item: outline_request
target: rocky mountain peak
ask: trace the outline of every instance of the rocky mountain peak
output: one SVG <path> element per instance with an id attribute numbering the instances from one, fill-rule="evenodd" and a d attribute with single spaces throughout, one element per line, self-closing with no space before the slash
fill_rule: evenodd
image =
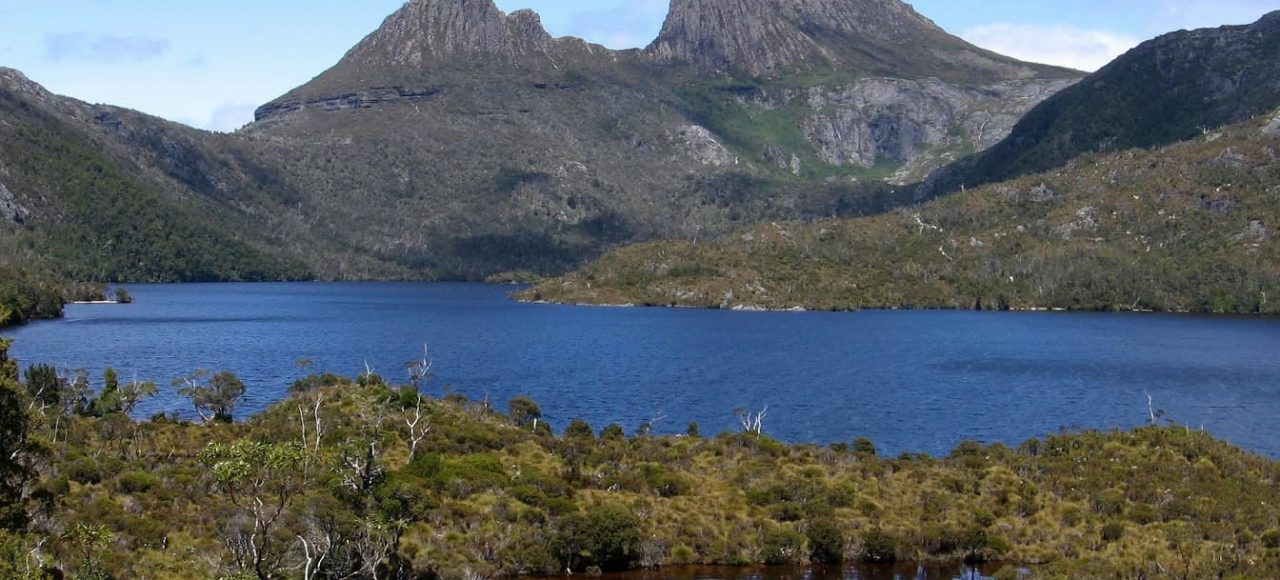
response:
<path id="1" fill-rule="evenodd" d="M 856 71 L 872 75 L 917 77 L 944 76 L 953 69 L 965 75 L 981 70 L 987 78 L 1025 78 L 1038 74 L 1032 66 L 979 49 L 949 34 L 901 0 L 672 0 L 671 10 L 658 39 L 645 50 L 648 57 L 659 62 L 692 64 L 718 72 L 742 72 L 761 77 L 793 71 L 830 68 Z"/>
<path id="2" fill-rule="evenodd" d="M 483 60 L 487 62 L 517 63 L 552 57 L 556 43 L 543 27 L 539 16 L 531 10 L 521 10 L 508 15 L 501 11 L 492 0 L 412 0 L 384 21 L 383 25 L 354 48 L 345 60 L 360 66 L 389 66 L 418 67 L 445 62 Z"/>

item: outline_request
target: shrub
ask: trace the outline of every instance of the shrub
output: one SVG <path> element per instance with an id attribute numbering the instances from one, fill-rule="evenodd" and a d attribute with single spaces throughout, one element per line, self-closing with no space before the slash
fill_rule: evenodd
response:
<path id="1" fill-rule="evenodd" d="M 1271 529 L 1263 534 L 1260 539 L 1264 547 L 1271 549 L 1280 549 L 1280 529 Z"/>
<path id="2" fill-rule="evenodd" d="M 861 437 L 855 440 L 852 448 L 854 453 L 861 457 L 873 457 L 877 456 L 877 450 L 873 442 L 869 438 Z"/>
<path id="3" fill-rule="evenodd" d="M 607 426 L 603 429 L 600 436 L 602 440 L 611 441 L 621 441 L 625 440 L 625 433 L 622 427 L 615 423 Z"/>
<path id="4" fill-rule="evenodd" d="M 806 535 L 809 543 L 810 557 L 811 561 L 822 564 L 839 564 L 844 560 L 845 542 L 841 529 L 835 522 L 829 519 L 820 519 L 809 523 L 806 529 Z"/>
<path id="5" fill-rule="evenodd" d="M 802 559 L 805 537 L 795 530 L 789 527 L 780 527 L 767 531 L 764 535 L 761 554 L 763 562 L 768 565 L 800 564 Z"/>
<path id="6" fill-rule="evenodd" d="M 583 569 L 595 566 L 606 571 L 620 571 L 632 568 L 639 559 L 641 538 L 639 518 L 628 508 L 613 503 L 588 508 L 585 512 L 572 513 L 561 518 L 557 526 L 557 530 L 550 544 L 553 550 L 570 569 Z"/>
<path id="7" fill-rule="evenodd" d="M 1122 538 L 1126 529 L 1123 524 L 1119 522 L 1109 522 L 1102 527 L 1100 531 L 1100 537 L 1103 542 L 1110 543 L 1116 542 Z"/>
<path id="8" fill-rule="evenodd" d="M 881 529 L 871 529 L 861 535 L 862 547 L 861 560 L 865 563 L 892 563 L 898 560 L 897 538 Z"/>
<path id="9" fill-rule="evenodd" d="M 159 478 L 150 473 L 137 471 L 123 473 L 118 479 L 117 482 L 118 487 L 121 492 L 130 494 L 147 492 L 160 486 Z"/>
<path id="10" fill-rule="evenodd" d="M 586 421 L 579 419 L 573 419 L 565 429 L 564 436 L 567 439 L 573 439 L 590 441 L 595 439 L 595 435 L 593 429 Z"/>

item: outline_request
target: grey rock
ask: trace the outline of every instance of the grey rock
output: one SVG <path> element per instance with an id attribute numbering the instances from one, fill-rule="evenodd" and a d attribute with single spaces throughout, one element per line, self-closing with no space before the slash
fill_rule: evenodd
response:
<path id="1" fill-rule="evenodd" d="M 1099 224 L 1095 209 L 1091 206 L 1086 206 L 1078 211 L 1076 215 L 1076 219 L 1060 226 L 1053 228 L 1052 232 L 1056 235 L 1064 240 L 1071 240 L 1076 233 L 1082 231 L 1087 231 L 1095 229 Z"/>
<path id="2" fill-rule="evenodd" d="M 30 216 L 30 212 L 25 208 L 18 204 L 13 193 L 6 187 L 0 183 L 0 221 L 6 221 L 21 225 L 26 223 Z"/>
<path id="3" fill-rule="evenodd" d="M 1053 94 L 1072 84 L 1072 80 L 1041 79 L 1009 81 L 974 87 L 951 84 L 936 79 L 910 80 L 877 78 L 860 80 L 844 86 L 811 88 L 802 95 L 777 97 L 766 100 L 761 106 L 779 108 L 787 105 L 787 98 L 803 98 L 812 112 L 803 123 L 804 135 L 814 146 L 821 160 L 830 165 L 869 168 L 883 163 L 905 166 L 895 180 L 900 183 L 921 177 L 937 167 L 962 155 L 964 151 L 985 149 L 1006 137 L 1023 114 Z M 768 159 L 776 163 L 772 154 Z"/>
<path id="4" fill-rule="evenodd" d="M 712 132 L 706 128 L 699 125 L 685 125 L 675 129 L 673 137 L 685 150 L 688 154 L 700 164 L 719 167 L 728 166 L 736 164 L 736 158 L 717 140 Z"/>
<path id="5" fill-rule="evenodd" d="M 1263 134 L 1272 137 L 1280 138 L 1280 111 L 1277 111 L 1271 119 L 1262 129 Z"/>

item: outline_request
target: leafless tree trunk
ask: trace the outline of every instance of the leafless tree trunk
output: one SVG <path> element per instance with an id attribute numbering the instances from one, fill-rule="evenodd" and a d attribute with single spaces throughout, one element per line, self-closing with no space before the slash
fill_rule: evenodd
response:
<path id="1" fill-rule="evenodd" d="M 420 394 L 417 397 L 412 420 L 406 417 L 405 422 L 408 432 L 410 443 L 410 460 L 416 457 L 416 450 L 422 440 L 427 436 L 431 429 L 431 426 L 429 422 L 424 421 L 422 410 L 423 401 L 425 397 Z"/>

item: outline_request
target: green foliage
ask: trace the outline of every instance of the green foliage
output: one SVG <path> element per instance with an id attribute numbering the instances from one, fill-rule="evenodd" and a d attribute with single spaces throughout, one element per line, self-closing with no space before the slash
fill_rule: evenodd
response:
<path id="1" fill-rule="evenodd" d="M 0 328 L 21 325 L 35 319 L 58 318 L 62 316 L 67 289 L 54 282 L 47 276 L 34 273 L 34 269 L 11 267 L 0 261 Z"/>
<path id="2" fill-rule="evenodd" d="M 16 365 L 7 359 L 8 342 L 0 338 L 0 530 L 16 530 L 25 524 L 26 514 L 22 503 L 24 487 L 30 475 L 30 469 L 23 459 L 28 442 L 30 422 L 26 412 L 26 398 L 13 378 L 16 374 Z"/>

